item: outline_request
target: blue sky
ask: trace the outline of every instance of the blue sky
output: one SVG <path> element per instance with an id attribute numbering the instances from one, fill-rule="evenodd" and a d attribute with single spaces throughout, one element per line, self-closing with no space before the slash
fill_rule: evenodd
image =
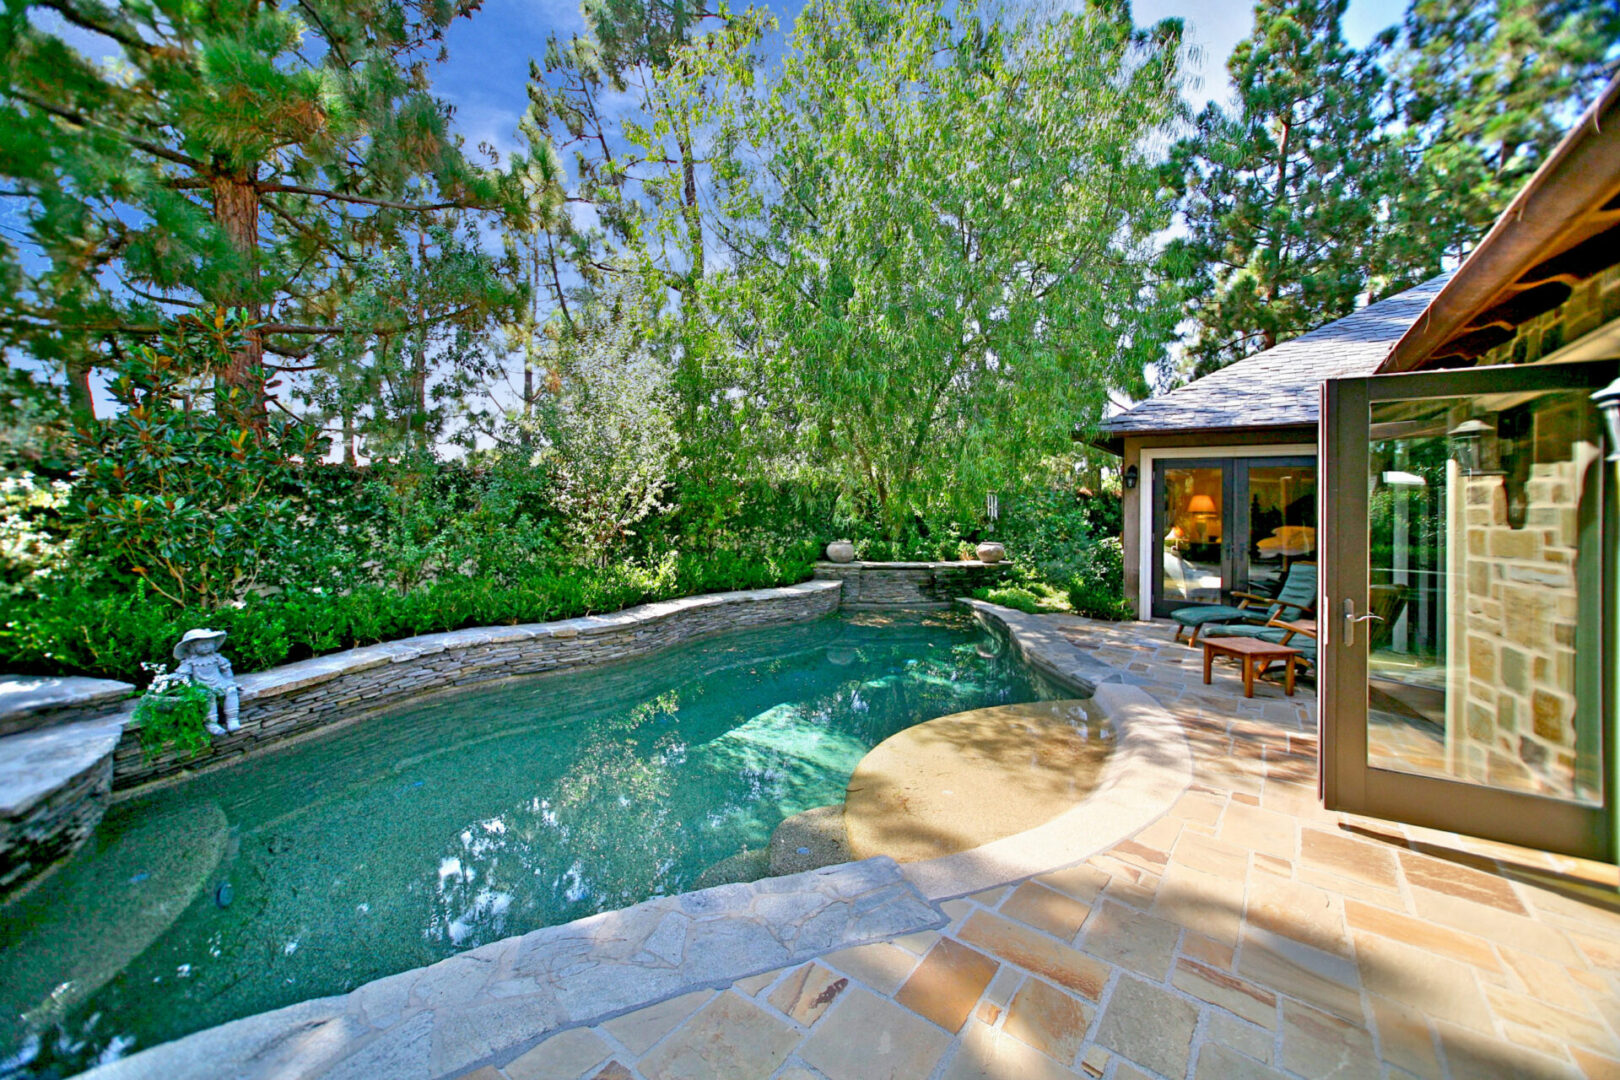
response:
<path id="1" fill-rule="evenodd" d="M 584 30 L 577 0 L 488 0 L 470 19 L 460 20 L 448 34 L 449 60 L 433 72 L 435 90 L 457 108 L 456 123 L 472 147 L 485 140 L 505 152 L 513 145 L 516 124 L 526 102 L 524 89 L 530 57 L 539 57 L 549 32 L 562 37 Z M 1197 106 L 1212 97 L 1226 98 L 1229 87 L 1224 64 L 1234 45 L 1250 32 L 1253 0 L 1135 0 L 1134 11 L 1138 23 L 1146 24 L 1168 17 L 1181 17 L 1189 24 L 1188 39 L 1202 47 L 1205 58 L 1187 95 Z M 1405 7 L 1404 0 L 1351 0 L 1345 20 L 1346 37 L 1355 45 L 1365 45 L 1380 30 L 1399 21 Z M 768 3 L 786 28 L 803 0 Z"/>

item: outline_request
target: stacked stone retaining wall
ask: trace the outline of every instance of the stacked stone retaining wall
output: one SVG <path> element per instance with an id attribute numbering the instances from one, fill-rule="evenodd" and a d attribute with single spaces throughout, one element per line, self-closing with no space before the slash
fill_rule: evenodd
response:
<path id="1" fill-rule="evenodd" d="M 505 678 L 574 669 L 627 659 L 723 631 L 808 620 L 831 614 L 839 608 L 840 590 L 837 582 L 813 581 L 790 587 L 704 595 L 639 606 L 611 614 L 547 623 L 473 629 L 406 639 L 317 658 L 242 677 L 241 731 L 215 740 L 202 757 L 183 760 L 171 753 L 149 761 L 143 754 L 136 725 L 130 723 L 114 754 L 114 788 L 127 789 L 192 768 L 211 765 L 313 730 L 360 717 L 428 693 Z"/>
<path id="2" fill-rule="evenodd" d="M 817 563 L 814 573 L 816 580 L 843 582 L 842 607 L 858 609 L 944 604 L 969 595 L 976 589 L 998 582 L 1005 573 L 1005 564 L 988 564 L 977 561 L 956 562 L 885 562 Z"/>

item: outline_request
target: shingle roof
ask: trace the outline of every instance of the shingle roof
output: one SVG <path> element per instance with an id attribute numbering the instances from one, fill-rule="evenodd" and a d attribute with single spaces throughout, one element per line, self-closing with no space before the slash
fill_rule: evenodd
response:
<path id="1" fill-rule="evenodd" d="M 1100 424 L 1104 437 L 1144 433 L 1301 425 L 1315 425 L 1319 419 L 1319 387 L 1326 378 L 1372 375 L 1410 325 L 1416 320 L 1450 277 L 1449 272 L 1261 353 L 1255 354 L 1161 396 L 1150 398 Z"/>

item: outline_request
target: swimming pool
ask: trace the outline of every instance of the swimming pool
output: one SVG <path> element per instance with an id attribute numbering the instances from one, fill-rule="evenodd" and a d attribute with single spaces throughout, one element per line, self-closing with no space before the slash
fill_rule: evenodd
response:
<path id="1" fill-rule="evenodd" d="M 0 1077 L 61 1075 L 235 1018 L 331 994 L 507 936 L 704 885 L 766 845 L 775 826 L 794 813 L 841 800 L 850 774 L 868 749 L 911 724 L 963 710 L 1056 697 L 969 617 L 956 613 L 841 615 L 806 624 L 727 634 L 612 666 L 441 695 L 115 805 L 80 855 L 0 915 Z"/>

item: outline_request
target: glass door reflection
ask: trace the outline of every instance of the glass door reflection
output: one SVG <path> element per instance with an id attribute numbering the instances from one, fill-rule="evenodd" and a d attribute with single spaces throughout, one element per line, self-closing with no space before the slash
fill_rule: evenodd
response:
<path id="1" fill-rule="evenodd" d="M 1374 767 L 1597 805 L 1602 799 L 1599 747 L 1602 642 L 1601 445 L 1598 419 L 1585 390 L 1483 395 L 1372 403 L 1368 470 L 1369 612 L 1377 616 L 1368 643 L 1367 764 Z"/>
<path id="2" fill-rule="evenodd" d="M 1219 603 L 1228 588 L 1224 555 L 1226 469 L 1218 465 L 1165 466 L 1160 475 L 1159 519 L 1162 557 L 1157 600 L 1173 607 L 1194 603 Z"/>
<path id="3" fill-rule="evenodd" d="M 1153 614 L 1162 617 L 1189 605 L 1228 603 L 1234 591 L 1275 595 L 1293 563 L 1317 559 L 1317 471 L 1314 456 L 1279 456 L 1163 461 L 1154 464 L 1153 580 Z"/>

